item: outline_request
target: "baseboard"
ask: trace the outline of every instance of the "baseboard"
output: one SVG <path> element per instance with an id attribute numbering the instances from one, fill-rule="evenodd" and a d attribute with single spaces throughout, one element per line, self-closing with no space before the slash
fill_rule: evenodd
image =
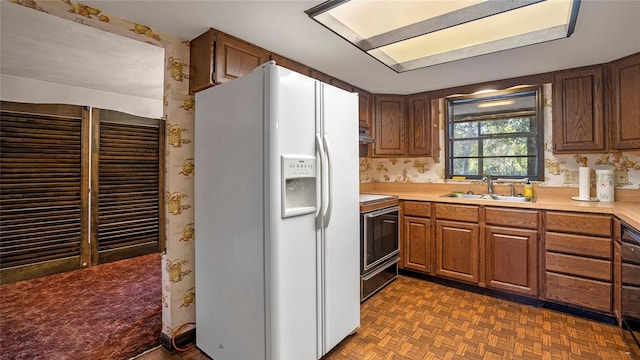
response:
<path id="1" fill-rule="evenodd" d="M 183 348 L 191 346 L 189 345 L 195 343 L 196 335 L 196 331 L 195 327 L 191 329 L 184 332 L 180 334 L 175 337 L 175 343 L 178 348 Z M 160 342 L 164 348 L 171 352 L 176 350 L 173 345 L 172 340 L 170 336 L 162 333 L 160 337 Z"/>

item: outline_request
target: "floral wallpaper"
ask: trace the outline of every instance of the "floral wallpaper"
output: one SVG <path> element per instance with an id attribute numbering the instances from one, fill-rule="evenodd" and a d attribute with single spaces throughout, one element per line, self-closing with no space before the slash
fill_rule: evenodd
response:
<path id="1" fill-rule="evenodd" d="M 584 154 L 558 155 L 552 153 L 552 135 L 551 84 L 545 84 L 543 88 L 544 104 L 544 166 L 545 180 L 536 185 L 552 187 L 578 187 L 578 167 L 587 166 L 593 170 L 606 169 L 614 170 L 616 188 L 640 189 L 640 152 L 628 152 L 616 151 L 604 154 Z M 372 158 L 364 157 L 360 158 L 360 181 L 364 183 L 369 182 L 427 183 L 445 183 L 445 173 L 444 156 L 444 119 L 440 117 L 440 127 L 439 142 L 441 146 L 439 157 L 411 158 Z M 592 174 L 591 179 L 595 182 L 595 175 Z"/>
<path id="2" fill-rule="evenodd" d="M 170 337 L 178 330 L 182 332 L 193 328 L 195 320 L 194 239 L 193 188 L 194 154 L 192 129 L 194 128 L 194 98 L 188 91 L 189 41 L 177 38 L 142 24 L 105 13 L 99 9 L 69 0 L 4 0 L 39 11 L 161 47 L 165 48 L 165 72 L 164 79 L 163 112 L 166 123 L 165 185 L 166 195 L 166 251 L 162 257 L 162 333 Z"/>

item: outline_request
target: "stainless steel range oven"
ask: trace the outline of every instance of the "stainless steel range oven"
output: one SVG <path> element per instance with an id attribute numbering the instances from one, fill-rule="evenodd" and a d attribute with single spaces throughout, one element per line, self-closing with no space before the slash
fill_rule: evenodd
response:
<path id="1" fill-rule="evenodd" d="M 399 214 L 400 210 L 397 197 L 386 195 L 360 194 L 360 201 L 361 214 L 360 218 L 361 232 L 361 301 L 365 300 L 397 277 L 398 271 L 399 237 Z"/>

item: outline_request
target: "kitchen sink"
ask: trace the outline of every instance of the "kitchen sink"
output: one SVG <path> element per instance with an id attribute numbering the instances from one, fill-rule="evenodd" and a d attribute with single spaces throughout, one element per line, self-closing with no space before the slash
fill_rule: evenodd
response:
<path id="1" fill-rule="evenodd" d="M 477 199 L 497 201 L 508 202 L 535 202 L 535 197 L 513 196 L 500 195 L 482 194 L 456 193 L 448 193 L 440 196 L 441 197 L 456 198 L 467 199 Z"/>
<path id="2" fill-rule="evenodd" d="M 486 196 L 490 196 L 487 194 L 488 195 L 482 194 L 475 194 L 455 193 L 449 193 L 441 196 L 442 197 L 458 198 L 471 199 L 482 199 Z"/>
<path id="3" fill-rule="evenodd" d="M 535 197 L 514 196 L 493 195 L 491 195 L 491 199 L 498 201 L 503 201 L 522 202 L 535 202 Z"/>

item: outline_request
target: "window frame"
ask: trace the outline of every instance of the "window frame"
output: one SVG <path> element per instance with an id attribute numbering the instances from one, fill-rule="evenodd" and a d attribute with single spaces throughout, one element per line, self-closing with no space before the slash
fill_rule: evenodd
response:
<path id="1" fill-rule="evenodd" d="M 536 159 L 534 160 L 535 174 L 529 174 L 525 176 L 514 176 L 499 174 L 488 174 L 496 177 L 510 179 L 516 179 L 527 178 L 532 181 L 544 181 L 544 124 L 543 101 L 543 87 L 540 85 L 533 86 L 520 86 L 509 89 L 461 96 L 457 95 L 451 96 L 446 98 L 445 115 L 445 144 L 444 148 L 445 158 L 445 179 L 452 179 L 453 176 L 463 176 L 467 179 L 476 180 L 482 179 L 483 173 L 476 175 L 462 175 L 452 174 L 453 166 L 453 160 L 451 155 L 453 152 L 453 140 L 452 136 L 454 122 L 452 118 L 452 109 L 453 103 L 461 100 L 471 102 L 476 99 L 486 101 L 512 97 L 520 93 L 535 92 L 535 123 L 537 128 L 537 132 L 534 138 L 537 144 L 536 149 Z M 498 138 L 501 136 L 479 136 L 479 138 Z M 480 153 L 477 158 L 482 159 Z"/>

